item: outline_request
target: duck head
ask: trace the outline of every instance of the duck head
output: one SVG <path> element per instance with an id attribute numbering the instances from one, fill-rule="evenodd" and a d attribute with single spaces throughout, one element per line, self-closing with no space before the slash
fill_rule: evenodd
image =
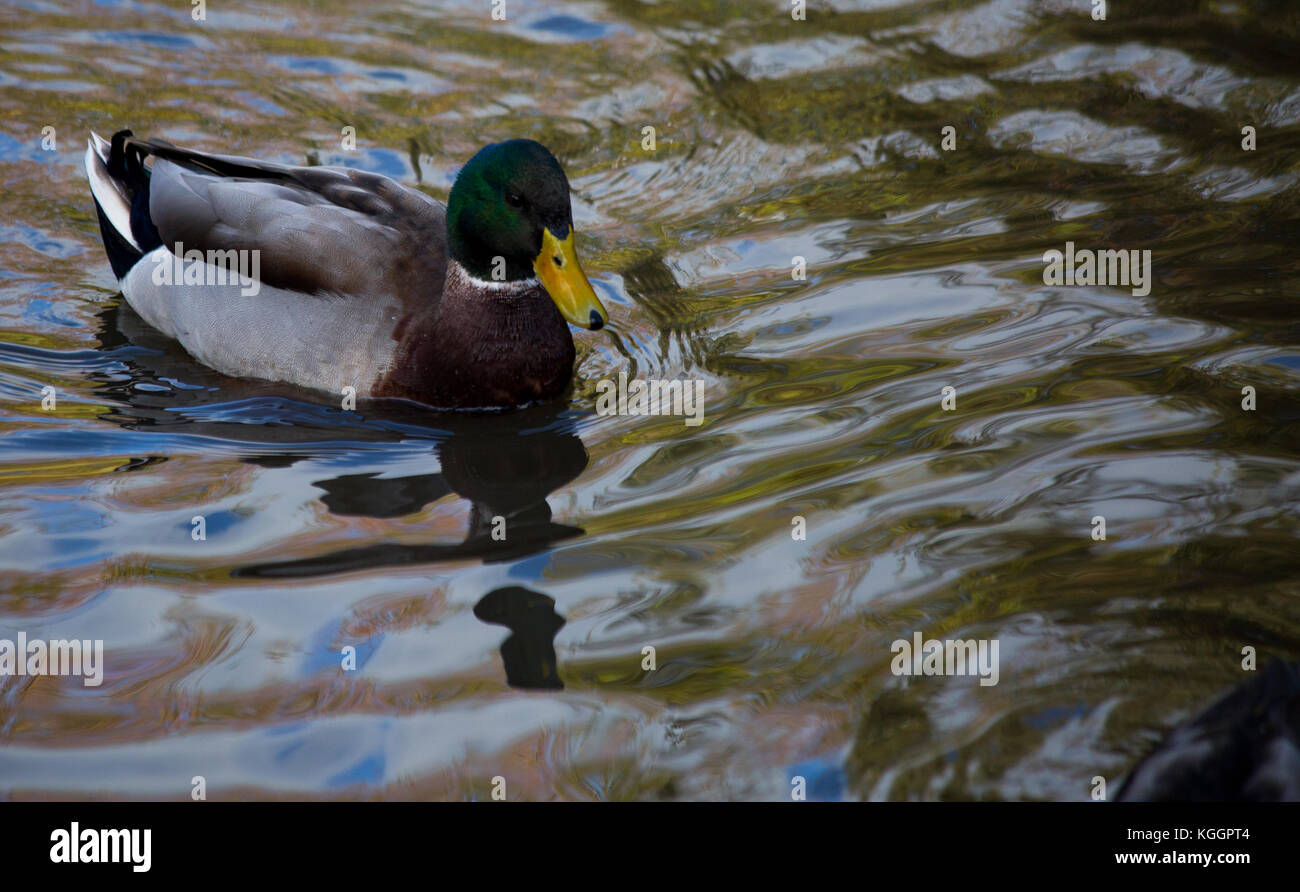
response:
<path id="1" fill-rule="evenodd" d="M 541 144 L 524 138 L 488 145 L 473 156 L 459 174 L 451 191 L 447 208 L 448 253 L 470 276 L 485 282 L 518 282 L 536 278 L 570 324 L 593 330 L 601 328 L 609 317 L 580 266 L 576 253 L 568 179 L 556 158 Z"/>

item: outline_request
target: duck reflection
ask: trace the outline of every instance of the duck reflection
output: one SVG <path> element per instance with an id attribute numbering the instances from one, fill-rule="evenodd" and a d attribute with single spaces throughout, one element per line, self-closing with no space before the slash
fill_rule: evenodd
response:
<path id="1" fill-rule="evenodd" d="M 295 578 L 404 565 L 475 558 L 488 562 L 510 561 L 540 552 L 556 543 L 583 534 L 583 529 L 553 522 L 547 496 L 583 473 L 589 457 L 562 403 L 498 413 L 440 413 L 398 400 L 364 403 L 364 415 L 321 405 L 321 395 L 279 384 L 229 378 L 199 365 L 170 341 L 151 329 L 127 306 L 106 308 L 101 340 L 126 367 L 130 380 L 106 380 L 100 388 L 120 404 L 106 419 L 133 428 L 183 424 L 183 434 L 225 441 L 234 452 L 253 449 L 240 460 L 268 468 L 283 468 L 325 452 L 338 454 L 340 443 L 429 441 L 438 465 L 427 473 L 381 478 L 378 471 L 352 473 L 312 482 L 322 490 L 321 502 L 334 515 L 388 518 L 408 516 L 453 493 L 470 502 L 468 529 L 461 542 L 418 544 L 386 542 L 345 549 L 307 558 L 246 565 L 232 571 L 236 577 Z"/>
<path id="2" fill-rule="evenodd" d="M 512 632 L 500 647 L 508 684 L 513 687 L 527 689 L 562 689 L 563 684 L 558 674 L 554 638 L 566 621 L 554 610 L 555 601 L 546 595 L 516 585 L 492 590 L 474 606 L 474 615 L 483 622 L 505 626 Z"/>
<path id="3" fill-rule="evenodd" d="M 416 513 L 431 503 L 439 500 L 453 491 L 440 472 L 394 478 L 381 478 L 376 471 L 317 481 L 313 484 L 326 492 L 321 500 L 333 514 L 343 516 L 365 516 L 379 518 L 394 518 Z"/>
<path id="4" fill-rule="evenodd" d="M 352 474 L 313 482 L 325 492 L 321 500 L 334 515 L 388 518 L 410 515 L 453 492 L 470 502 L 468 530 L 462 542 L 421 544 L 380 543 L 341 550 L 308 558 L 250 565 L 234 570 L 236 576 L 266 578 L 305 577 L 375 568 L 471 558 L 491 562 L 510 561 L 543 551 L 555 543 L 584 534 L 582 529 L 553 522 L 547 495 L 577 477 L 587 465 L 588 456 L 578 436 L 568 431 L 547 429 L 524 432 L 517 429 L 518 419 L 483 416 L 472 429 L 453 419 L 451 432 L 433 448 L 441 468 L 440 472 L 381 479 L 372 473 Z"/>

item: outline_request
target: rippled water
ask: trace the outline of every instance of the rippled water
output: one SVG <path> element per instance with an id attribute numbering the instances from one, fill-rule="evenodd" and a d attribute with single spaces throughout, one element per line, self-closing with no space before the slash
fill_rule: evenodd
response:
<path id="1" fill-rule="evenodd" d="M 813 0 L 802 23 L 780 1 L 508 2 L 508 21 L 492 22 L 489 2 L 219 3 L 195 23 L 186 4 L 13 2 L 0 9 L 0 637 L 104 639 L 104 684 L 59 677 L 0 678 L 0 796 L 186 798 L 202 774 L 210 797 L 487 798 L 498 775 L 513 798 L 788 798 L 796 774 L 815 798 L 1087 798 L 1095 775 L 1118 781 L 1166 728 L 1241 678 L 1241 649 L 1300 659 L 1299 504 L 1300 11 L 1293 3 L 1117 2 L 1099 23 L 1084 0 Z M 364 403 L 351 413 L 318 394 L 218 376 L 148 329 L 117 295 L 80 163 L 87 131 L 123 128 L 210 150 L 378 170 L 444 199 L 457 167 L 484 143 L 524 135 L 549 144 L 569 170 L 585 266 L 614 318 L 611 330 L 580 334 L 572 397 L 524 412 L 454 417 Z M 705 422 L 596 415 L 596 382 L 620 373 L 705 381 Z M 1000 681 L 892 675 L 890 643 L 917 633 L 1000 642 Z M 1152 251 L 1151 291 L 1043 284 L 1043 253 L 1066 244 Z M 340 649 L 356 647 L 358 671 L 340 670 Z M 493 516 L 508 518 L 507 541 L 492 539 Z M 356 127 L 357 151 L 341 149 L 342 127 Z M 1242 150 L 1242 126 L 1257 128 L 1257 149 Z"/>

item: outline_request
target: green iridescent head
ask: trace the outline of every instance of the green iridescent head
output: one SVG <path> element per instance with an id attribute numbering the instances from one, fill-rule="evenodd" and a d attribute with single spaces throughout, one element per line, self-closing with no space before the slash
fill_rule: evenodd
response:
<path id="1" fill-rule="evenodd" d="M 599 329 L 609 318 L 581 268 L 575 253 L 569 183 L 557 159 L 541 144 L 524 138 L 484 146 L 461 170 L 451 190 L 447 211 L 448 248 L 451 258 L 478 280 L 513 282 L 537 278 L 568 321 L 585 328 Z"/>

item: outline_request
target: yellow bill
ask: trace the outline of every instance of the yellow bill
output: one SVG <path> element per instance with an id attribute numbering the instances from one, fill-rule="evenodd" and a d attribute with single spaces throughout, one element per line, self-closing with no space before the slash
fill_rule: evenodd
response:
<path id="1" fill-rule="evenodd" d="M 561 241 L 548 229 L 544 229 L 542 250 L 534 262 L 534 269 L 541 283 L 566 320 L 572 324 L 593 330 L 600 329 L 608 320 L 608 315 L 585 275 L 578 261 L 574 246 L 574 231 L 570 225 L 567 237 Z"/>

